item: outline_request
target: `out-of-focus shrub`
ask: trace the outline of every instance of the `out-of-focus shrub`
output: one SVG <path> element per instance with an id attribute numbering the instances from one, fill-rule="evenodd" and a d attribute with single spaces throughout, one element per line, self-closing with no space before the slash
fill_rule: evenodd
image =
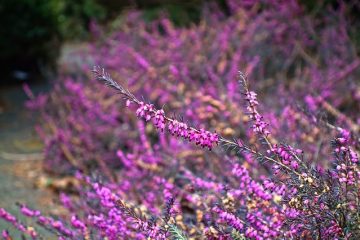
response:
<path id="1" fill-rule="evenodd" d="M 59 49 L 60 29 L 58 19 L 60 10 L 57 1 L 53 0 L 19 0 L 15 1 L 7 0 L 2 0 L 0 4 L 0 21 L 1 25 L 0 32 L 0 66 L 3 72 L 8 73 L 15 70 L 30 72 L 39 71 L 39 68 L 44 66 L 53 67 Z"/>
<path id="2" fill-rule="evenodd" d="M 21 77 L 21 72 L 23 77 L 28 77 L 29 74 L 36 75 L 42 71 L 55 70 L 56 61 L 60 51 L 61 43 L 65 40 L 74 40 L 85 39 L 88 35 L 89 27 L 91 20 L 99 21 L 105 18 L 105 11 L 103 7 L 94 0 L 69 1 L 65 0 L 22 0 L 16 1 L 6 0 L 2 0 L 0 4 L 0 19 L 1 27 L 0 32 L 1 36 L 0 43 L 0 59 L 1 69 L 7 74 L 5 79 L 9 76 L 14 76 L 16 72 L 20 73 L 17 77 Z"/>
<path id="3" fill-rule="evenodd" d="M 326 154 L 327 150 L 323 147 L 323 152 L 318 152 L 306 143 L 320 141 L 318 134 L 308 123 L 300 122 L 299 118 L 304 114 L 294 102 L 302 103 L 315 114 L 319 111 L 329 112 L 329 122 L 354 125 L 358 121 L 354 109 L 358 110 L 360 106 L 355 103 L 358 98 L 358 86 L 354 80 L 360 63 L 346 30 L 347 24 L 340 13 L 329 11 L 330 16 L 325 16 L 319 25 L 311 15 L 303 15 L 304 9 L 293 1 L 283 5 L 274 3 L 266 5 L 260 12 L 258 4 L 242 5 L 229 1 L 232 16 L 226 17 L 216 5 L 211 5 L 204 11 L 203 20 L 199 25 L 188 28 L 175 28 L 168 18 L 161 18 L 151 23 L 143 22 L 141 12 L 130 12 L 118 30 L 106 39 L 101 38 L 102 34 L 95 36 L 95 41 L 66 61 L 62 67 L 63 74 L 70 72 L 72 77 L 62 77 L 55 87 L 46 106 L 41 108 L 45 121 L 42 130 L 48 156 L 45 161 L 47 168 L 63 174 L 77 165 L 82 165 L 84 169 L 90 169 L 98 165 L 95 156 L 100 155 L 108 165 L 116 166 L 115 149 L 132 146 L 129 136 L 136 136 L 136 123 L 128 120 L 128 116 L 109 103 L 116 101 L 117 96 L 109 98 L 109 89 L 99 89 L 97 84 L 88 81 L 89 68 L 94 64 L 102 65 L 123 82 L 127 82 L 129 88 L 137 94 L 145 96 L 159 105 L 165 104 L 187 118 L 194 124 L 207 123 L 223 134 L 241 136 L 243 130 L 239 124 L 243 114 L 239 102 L 240 96 L 237 89 L 237 69 L 245 69 L 257 79 L 256 86 L 260 87 L 264 98 L 269 100 L 266 104 L 275 110 L 269 114 L 279 128 L 277 139 L 287 139 L 300 144 L 302 148 L 312 148 L 308 153 L 313 155 Z M 273 101 L 274 96 L 292 97 L 292 105 L 282 101 Z M 345 120 L 327 104 L 332 102 L 332 107 L 342 110 L 350 120 Z M 299 133 L 289 136 L 284 134 L 290 128 Z M 135 131 L 130 135 L 121 130 L 120 126 Z M 338 89 L 345 89 L 350 95 L 343 95 Z M 274 116 L 278 116 L 282 119 L 292 119 L 287 121 L 275 120 Z M 81 59 L 76 66 L 71 59 Z M 62 165 L 53 170 L 52 165 Z M 51 122 L 51 128 L 44 127 Z"/>
<path id="4" fill-rule="evenodd" d="M 84 39 L 88 36 L 89 26 L 92 20 L 96 21 L 100 21 L 105 19 L 107 11 L 106 10 L 106 6 L 102 5 L 96 0 L 83 0 L 75 1 L 59 0 L 58 2 L 60 10 L 59 19 L 59 24 L 62 36 L 66 39 L 75 40 Z"/>

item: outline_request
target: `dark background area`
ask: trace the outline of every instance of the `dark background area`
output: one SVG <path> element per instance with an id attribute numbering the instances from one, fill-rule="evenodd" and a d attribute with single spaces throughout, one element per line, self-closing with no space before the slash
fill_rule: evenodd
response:
<path id="1" fill-rule="evenodd" d="M 104 27 L 108 26 L 121 16 L 122 12 L 134 8 L 143 10 L 143 19 L 150 21 L 159 17 L 161 13 L 166 12 L 175 25 L 185 27 L 198 22 L 202 5 L 211 2 L 215 2 L 221 6 L 225 15 L 229 10 L 225 0 L 215 0 L 211 1 L 201 0 L 120 0 L 79 0 L 75 1 L 65 0 L 0 0 L 0 66 L 3 77 L 1 78 L 0 85 L 9 84 L 16 84 L 25 80 L 44 79 L 48 72 L 56 73 L 56 61 L 59 55 L 61 47 L 64 42 L 76 42 L 88 40 L 90 36 L 90 27 L 92 21 Z M 338 8 L 338 1 L 334 0 L 313 1 L 312 0 L 301 1 L 305 10 L 315 15 L 322 15 L 325 8 Z M 347 13 L 347 17 L 354 27 L 351 36 L 358 47 L 360 40 L 359 7 L 357 1 L 346 1 L 355 6 Z"/>

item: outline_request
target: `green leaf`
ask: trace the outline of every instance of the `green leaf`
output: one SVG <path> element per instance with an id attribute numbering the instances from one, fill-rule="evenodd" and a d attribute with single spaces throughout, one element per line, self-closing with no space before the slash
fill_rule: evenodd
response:
<path id="1" fill-rule="evenodd" d="M 244 234 L 239 233 L 237 230 L 233 229 L 231 233 L 231 236 L 233 240 L 246 240 L 245 236 L 244 235 Z"/>
<path id="2" fill-rule="evenodd" d="M 169 231 L 171 234 L 171 239 L 174 240 L 187 240 L 187 238 L 185 234 L 179 229 L 178 229 L 176 225 L 172 224 L 170 224 L 169 227 Z"/>

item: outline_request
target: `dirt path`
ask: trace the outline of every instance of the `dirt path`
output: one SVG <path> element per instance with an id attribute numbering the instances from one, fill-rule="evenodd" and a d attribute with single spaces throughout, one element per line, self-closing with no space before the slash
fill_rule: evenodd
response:
<path id="1" fill-rule="evenodd" d="M 20 217 L 27 224 L 33 226 L 33 222 L 28 221 L 20 216 L 16 202 L 25 203 L 31 207 L 39 210 L 45 213 L 45 215 L 52 214 L 58 215 L 64 213 L 59 204 L 54 201 L 55 195 L 48 189 L 35 187 L 40 179 L 42 186 L 49 184 L 49 178 L 44 176 L 41 167 L 42 143 L 38 138 L 34 128 L 36 113 L 32 113 L 25 108 L 24 104 L 27 98 L 20 84 L 15 86 L 5 87 L 0 86 L 0 208 L 4 208 L 13 214 Z M 59 65 L 65 65 L 68 72 L 77 71 L 84 60 L 73 53 L 86 49 L 87 44 L 65 44 L 62 48 L 59 60 Z M 47 92 L 50 88 L 50 84 L 42 82 L 29 84 L 31 89 L 35 95 L 42 92 Z M 2 229 L 9 229 L 12 234 L 14 231 L 10 225 L 0 219 L 0 237 Z M 39 232 L 48 239 L 58 239 L 53 236 L 48 234 L 40 230 Z M 15 239 L 20 239 L 20 236 L 14 235 Z"/>
<path id="2" fill-rule="evenodd" d="M 26 203 L 30 206 L 45 211 L 50 208 L 51 200 L 52 196 L 50 192 L 35 187 L 35 180 L 37 176 L 41 171 L 41 157 L 42 145 L 37 137 L 33 127 L 35 120 L 33 115 L 23 106 L 27 98 L 22 89 L 21 85 L 4 88 L 0 88 L 0 207 L 4 208 L 13 214 L 18 215 L 18 209 L 15 204 L 17 202 Z M 30 87 L 36 92 L 44 91 L 48 88 L 46 84 L 39 84 Z M 10 226 L 0 219 L 0 230 L 5 229 Z"/>

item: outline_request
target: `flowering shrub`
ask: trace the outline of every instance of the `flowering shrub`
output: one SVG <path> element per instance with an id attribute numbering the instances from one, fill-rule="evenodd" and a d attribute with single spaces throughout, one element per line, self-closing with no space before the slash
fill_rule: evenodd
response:
<path id="1" fill-rule="evenodd" d="M 270 162 L 273 177 L 256 179 L 251 177 L 247 168 L 239 164 L 234 157 L 224 158 L 219 171 L 225 171 L 221 176 L 207 172 L 204 177 L 198 177 L 184 164 L 177 171 L 182 174 L 177 176 L 174 162 L 167 167 L 163 157 L 158 157 L 146 143 L 144 147 L 149 153 L 142 155 L 148 159 L 136 160 L 136 156 L 126 156 L 119 149 L 118 156 L 123 162 L 125 169 L 118 184 L 102 185 L 78 173 L 78 177 L 89 189 L 79 191 L 85 201 L 76 202 L 79 212 L 79 206 L 84 215 L 83 220 L 74 214 L 70 219 L 72 229 L 62 222 L 54 219 L 42 216 L 40 212 L 30 209 L 24 205 L 19 206 L 25 216 L 35 218 L 40 225 L 53 230 L 62 238 L 100 238 L 106 236 L 112 239 L 120 237 L 142 239 L 148 237 L 155 239 L 186 239 L 185 231 L 194 238 L 225 239 L 252 238 L 257 239 L 290 238 L 300 237 L 309 238 L 356 238 L 359 234 L 359 187 L 360 181 L 359 160 L 356 151 L 356 145 L 348 131 L 339 128 L 339 136 L 333 140 L 336 167 L 326 172 L 321 170 L 312 168 L 304 158 L 303 151 L 284 144 L 272 144 L 269 137 L 271 133 L 267 129 L 267 124 L 257 109 L 259 103 L 254 92 L 249 90 L 245 77 L 240 72 L 240 82 L 243 87 L 248 114 L 253 123 L 252 129 L 255 134 L 266 143 L 267 152 L 263 151 L 243 142 L 229 140 L 211 132 L 190 127 L 184 122 L 167 117 L 163 110 L 158 110 L 150 103 L 146 104 L 112 79 L 103 69 L 95 68 L 94 72 L 97 79 L 102 81 L 119 92 L 126 100 L 127 106 L 136 105 L 136 116 L 152 122 L 161 131 L 167 130 L 176 137 L 192 141 L 211 150 L 214 144 L 221 144 L 225 147 L 230 147 L 243 155 Z M 10 222 L 18 229 L 34 238 L 39 236 L 32 227 L 26 227 L 2 208 L 0 217 Z M 123 201 L 134 201 L 132 194 L 138 195 L 141 189 L 147 190 L 144 197 L 138 199 L 140 206 L 132 206 Z M 73 202 L 63 195 L 63 202 L 70 210 L 74 210 Z M 5 239 L 11 239 L 5 230 L 3 234 Z M 161 214 L 161 205 L 166 205 L 165 212 Z M 136 186 L 128 181 L 137 179 Z M 143 140 L 147 141 L 144 135 Z"/>
<path id="2" fill-rule="evenodd" d="M 204 12 L 204 20 L 197 27 L 175 29 L 166 18 L 150 24 L 143 23 L 136 12 L 130 14 L 118 31 L 104 39 L 98 30 L 98 41 L 68 57 L 71 63 L 62 65 L 63 75 L 50 94 L 41 96 L 29 103 L 30 107 L 41 109 L 43 123 L 37 129 L 45 144 L 45 166 L 47 170 L 61 174 L 67 174 L 75 169 L 90 170 L 100 166 L 103 170 L 107 167 L 119 167 L 115 154 L 117 149 L 130 148 L 136 138 L 138 122 L 126 112 L 120 111 L 117 104 L 120 96 L 112 96 L 110 91 L 93 82 L 87 82 L 90 65 L 102 65 L 122 83 L 139 96 L 148 96 L 149 100 L 184 117 L 193 124 L 208 126 L 222 135 L 238 137 L 247 132 L 241 123 L 249 120 L 242 110 L 241 101 L 242 97 L 237 90 L 236 76 L 238 69 L 243 69 L 250 76 L 257 80 L 253 87 L 261 92 L 264 102 L 265 114 L 272 126 L 273 140 L 281 139 L 292 144 L 297 144 L 315 159 L 323 159 L 331 149 L 324 147 L 319 152 L 316 143 L 321 145 L 333 135 L 321 133 L 318 124 L 314 127 L 312 123 L 315 119 L 324 119 L 323 113 L 329 114 L 325 122 L 343 125 L 358 133 L 359 90 L 355 80 L 360 62 L 346 32 L 346 22 L 341 13 L 329 11 L 330 18 L 316 19 L 302 13 L 302 7 L 294 1 L 284 3 L 268 3 L 263 10 L 258 10 L 258 5 L 248 6 L 229 2 L 233 13 L 228 19 L 214 6 L 210 5 Z M 274 95 L 281 99 L 291 99 L 291 101 L 273 101 Z M 287 131 L 297 132 L 288 136 Z M 332 19 L 339 20 L 333 24 Z M 318 164 L 330 163 L 326 161 Z"/>
<path id="3" fill-rule="evenodd" d="M 77 74 L 76 64 L 63 67 L 64 75 L 49 94 L 39 96 L 28 103 L 29 107 L 39 109 L 44 122 L 37 130 L 45 143 L 45 169 L 55 174 L 75 174 L 80 184 L 76 196 L 61 194 L 60 199 L 73 215 L 67 218 L 49 218 L 25 205 L 19 205 L 20 211 L 62 239 L 197 239 L 357 239 L 359 235 L 359 120 L 359 83 L 354 80 L 358 77 L 359 59 L 353 49 L 346 30 L 346 21 L 341 13 L 347 7 L 343 4 L 338 11 L 328 10 L 328 16 L 319 19 L 303 14 L 302 7 L 295 1 L 242 4 L 237 1 L 229 1 L 231 15 L 227 18 L 213 5 L 209 4 L 204 11 L 203 21 L 197 26 L 175 29 L 165 17 L 156 22 L 147 24 L 138 20 L 138 13 L 132 11 L 118 31 L 106 38 L 90 44 L 84 52 L 78 54 L 86 64 L 102 64 L 117 81 L 101 68 L 94 68 L 95 80 L 88 75 L 88 67 L 79 66 L 83 75 Z M 0 216 L 28 236 L 41 238 L 34 227 L 25 225 L 2 208 Z M 237 72 L 243 68 L 251 80 L 251 89 L 244 75 Z M 106 83 L 110 88 L 101 87 L 98 80 Z M 9 239 L 9 232 L 3 231 L 3 238 Z M 30 89 L 24 88 L 32 98 Z M 260 93 L 259 99 L 254 90 Z"/>

